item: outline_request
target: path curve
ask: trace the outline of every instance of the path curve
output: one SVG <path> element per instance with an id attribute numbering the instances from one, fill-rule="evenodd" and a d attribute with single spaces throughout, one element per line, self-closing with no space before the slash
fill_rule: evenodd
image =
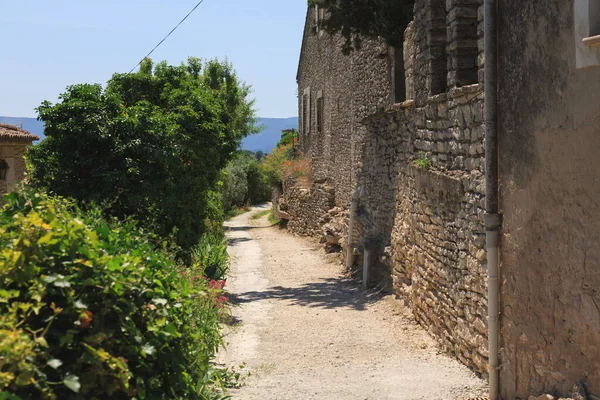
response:
<path id="1" fill-rule="evenodd" d="M 311 399 L 340 400 L 350 399 L 461 400 L 486 394 L 486 384 L 456 361 L 440 353 L 434 341 L 414 323 L 409 314 L 391 296 L 381 297 L 361 291 L 357 284 L 343 276 L 338 259 L 327 255 L 310 239 L 295 237 L 277 227 L 269 227 L 266 216 L 258 221 L 249 219 L 252 214 L 264 210 L 266 205 L 228 221 L 226 227 L 233 261 L 227 287 L 238 306 L 233 307 L 233 316 L 238 323 L 229 329 L 226 336 L 227 348 L 219 354 L 218 361 L 229 366 L 245 363 L 251 374 L 243 387 L 232 391 L 233 399 L 262 400 Z"/>

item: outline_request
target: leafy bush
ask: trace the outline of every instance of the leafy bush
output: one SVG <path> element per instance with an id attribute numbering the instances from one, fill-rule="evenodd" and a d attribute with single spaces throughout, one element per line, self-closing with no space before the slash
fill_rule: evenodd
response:
<path id="1" fill-rule="evenodd" d="M 309 7 L 316 6 L 325 9 L 324 18 L 320 23 L 321 28 L 332 34 L 340 34 L 343 39 L 341 46 L 342 51 L 347 54 L 354 50 L 360 50 L 363 38 L 379 39 L 383 38 L 389 46 L 401 48 L 404 31 L 407 25 L 413 18 L 414 0 L 308 0 Z"/>
<path id="2" fill-rule="evenodd" d="M 270 200 L 271 190 L 266 181 L 255 155 L 252 152 L 242 151 L 227 165 L 222 174 L 222 180 L 223 184 L 221 189 L 224 211 L 228 213 L 236 208 L 242 207 L 246 205 L 257 204 Z"/>
<path id="3" fill-rule="evenodd" d="M 293 145 L 289 144 L 276 147 L 271 153 L 264 157 L 260 165 L 260 168 L 264 176 L 267 183 L 272 187 L 281 189 L 283 180 L 283 169 L 284 163 L 290 159 L 290 155 L 293 149 Z"/>
<path id="4" fill-rule="evenodd" d="M 310 186 L 310 164 L 309 159 L 305 157 L 293 144 L 279 145 L 273 152 L 265 157 L 260 165 L 262 172 L 270 186 L 281 189 L 282 185 L 283 179 L 289 177 L 306 186 Z"/>
<path id="5" fill-rule="evenodd" d="M 203 235 L 198 245 L 192 247 L 192 259 L 196 269 L 201 271 L 203 276 L 213 279 L 223 280 L 228 272 L 229 258 L 227 251 L 227 241 L 224 235 L 220 230 L 215 232 Z"/>
<path id="6" fill-rule="evenodd" d="M 198 243 L 200 236 L 210 228 L 205 225 L 212 220 L 210 204 L 220 172 L 235 155 L 243 137 L 256 131 L 253 104 L 249 98 L 250 88 L 239 81 L 230 64 L 214 60 L 205 62 L 191 57 L 185 65 L 170 66 L 163 62 L 154 66 L 150 60 L 145 60 L 137 74 L 115 74 L 104 89 L 99 85 L 82 84 L 68 87 L 58 103 L 43 102 L 37 110 L 45 126 L 46 140 L 28 150 L 28 158 L 32 169 L 30 177 L 33 184 L 52 193 L 76 199 L 82 203 L 93 202 L 102 205 L 107 214 L 122 219 L 132 216 L 162 237 L 170 236 L 175 229 L 177 244 L 186 250 Z"/>
<path id="7" fill-rule="evenodd" d="M 299 134 L 298 130 L 294 129 L 288 129 L 282 131 L 281 137 L 276 147 L 291 145 L 297 145 L 298 143 L 299 138 Z"/>
<path id="8" fill-rule="evenodd" d="M 211 360 L 221 342 L 219 318 L 223 301 L 222 285 L 208 282 L 200 276 L 204 267 L 180 268 L 166 251 L 154 248 L 155 239 L 145 234 L 133 222 L 105 221 L 96 209 L 84 213 L 68 201 L 29 192 L 7 195 L 8 203 L 0 214 L 0 392 L 5 398 L 38 399 L 189 399 L 215 399 L 224 397 L 216 383 L 220 373 L 211 366 Z"/>
<path id="9" fill-rule="evenodd" d="M 419 155 L 414 161 L 415 166 L 416 166 L 423 169 L 430 169 L 431 167 L 431 159 L 427 157 L 424 153 L 419 153 Z"/>

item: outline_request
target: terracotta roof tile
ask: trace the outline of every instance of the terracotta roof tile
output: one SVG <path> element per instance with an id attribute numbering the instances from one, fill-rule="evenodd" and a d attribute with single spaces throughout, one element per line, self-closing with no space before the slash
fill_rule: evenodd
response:
<path id="1" fill-rule="evenodd" d="M 11 141 L 22 142 L 32 142 L 41 138 L 29 132 L 12 125 L 9 125 L 0 123 L 0 142 L 7 142 Z"/>

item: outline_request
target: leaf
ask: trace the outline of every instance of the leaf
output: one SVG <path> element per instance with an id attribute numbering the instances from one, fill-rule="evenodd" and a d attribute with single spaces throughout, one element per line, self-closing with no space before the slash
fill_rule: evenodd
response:
<path id="1" fill-rule="evenodd" d="M 37 244 L 40 245 L 45 244 L 50 242 L 54 235 L 52 232 L 47 232 L 43 237 L 38 240 Z"/>
<path id="2" fill-rule="evenodd" d="M 61 360 L 57 359 L 52 359 L 47 362 L 47 365 L 53 368 L 53 369 L 57 369 L 58 368 L 63 364 Z"/>
<path id="3" fill-rule="evenodd" d="M 80 300 L 77 300 L 75 303 L 75 307 L 79 309 L 86 309 L 89 307 Z"/>
<path id="4" fill-rule="evenodd" d="M 70 287 L 71 285 L 71 283 L 65 280 L 54 281 L 54 286 L 62 288 Z"/>
<path id="5" fill-rule="evenodd" d="M 158 299 L 153 299 L 152 302 L 154 302 L 156 304 L 161 305 L 165 305 L 167 304 L 167 300 L 162 298 L 156 298 Z"/>
<path id="6" fill-rule="evenodd" d="M 147 344 L 142 346 L 142 352 L 148 355 L 153 355 L 155 352 L 156 351 L 154 347 L 150 345 Z"/>
<path id="7" fill-rule="evenodd" d="M 81 387 L 81 385 L 79 381 L 79 377 L 75 375 L 68 373 L 63 381 L 66 387 L 73 391 L 73 392 L 78 393 Z"/>
<path id="8" fill-rule="evenodd" d="M 43 279 L 44 281 L 48 283 L 52 283 L 59 279 L 59 277 L 64 277 L 60 275 L 52 275 L 48 276 L 45 276 Z"/>
<path id="9" fill-rule="evenodd" d="M 46 348 L 50 347 L 49 346 L 46 340 L 43 336 L 42 336 L 35 339 L 35 342 L 42 346 Z"/>

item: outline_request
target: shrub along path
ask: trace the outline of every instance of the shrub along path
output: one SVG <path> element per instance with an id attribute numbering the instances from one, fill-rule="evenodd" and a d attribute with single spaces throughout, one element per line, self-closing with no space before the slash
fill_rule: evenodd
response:
<path id="1" fill-rule="evenodd" d="M 234 260 L 227 285 L 234 301 L 233 315 L 236 322 L 229 330 L 226 340 L 230 345 L 219 356 L 220 361 L 231 365 L 245 363 L 251 374 L 243 388 L 231 391 L 235 399 L 277 400 L 300 399 L 400 399 L 404 400 L 423 399 L 431 400 L 464 399 L 482 395 L 487 391 L 484 383 L 456 361 L 440 354 L 435 343 L 390 296 L 384 297 L 362 292 L 356 283 L 345 278 L 338 260 L 326 255 L 314 241 L 293 236 L 277 227 L 269 227 L 266 216 L 253 222 L 250 218 L 253 213 L 246 213 L 227 222 L 230 250 Z M 255 214 L 265 207 L 252 209 Z"/>

